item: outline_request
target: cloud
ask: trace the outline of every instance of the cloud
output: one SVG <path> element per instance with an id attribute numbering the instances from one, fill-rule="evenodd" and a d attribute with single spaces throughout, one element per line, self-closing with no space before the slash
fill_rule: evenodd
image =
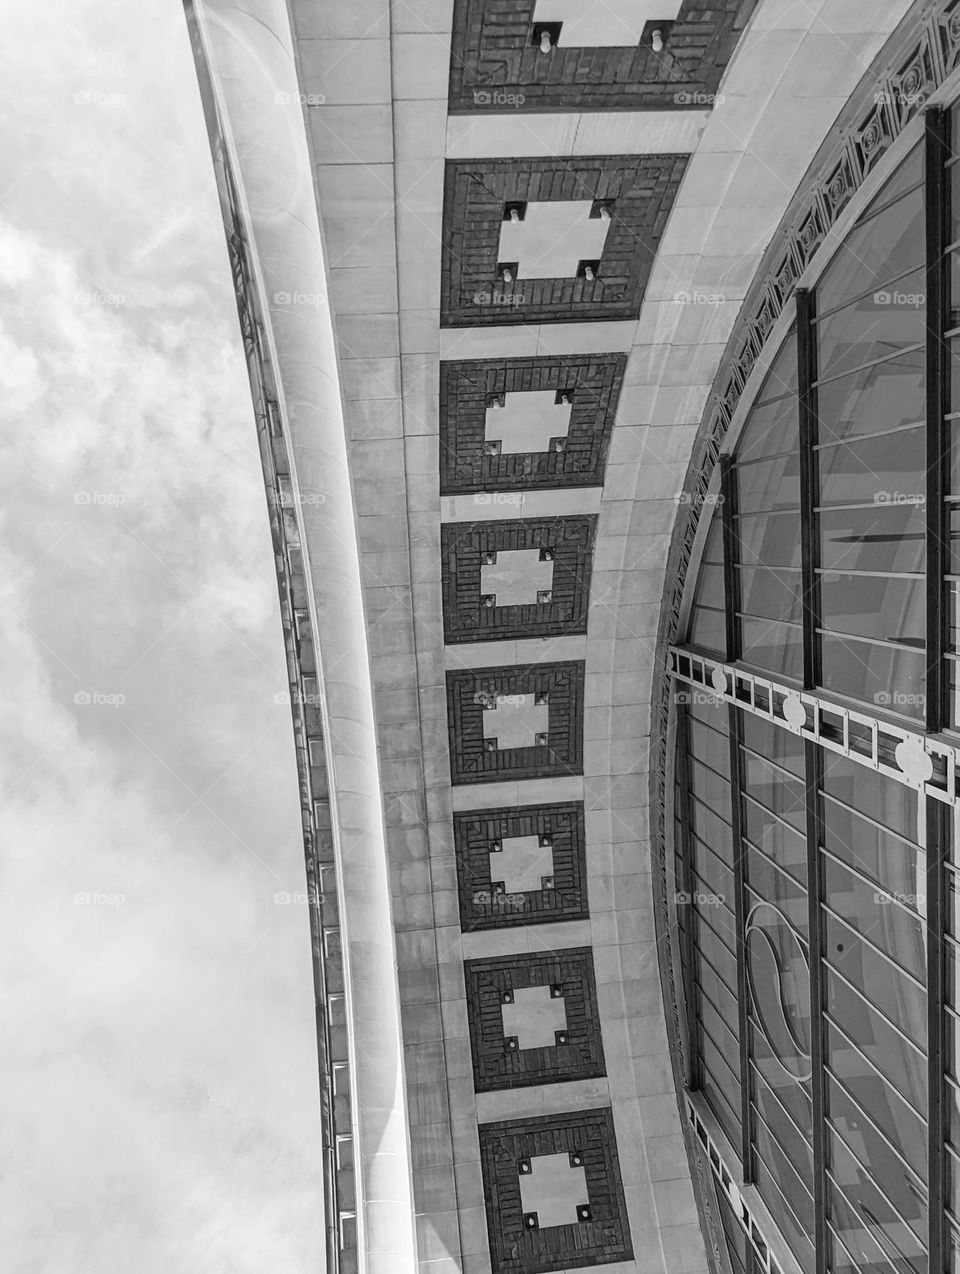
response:
<path id="1" fill-rule="evenodd" d="M 0 1153 L 7 1168 L 0 1244 L 10 1268 L 28 1274 L 179 1273 L 292 1274 L 322 1262 L 322 1213 L 315 1038 L 306 910 L 275 905 L 274 892 L 304 889 L 289 710 L 273 701 L 285 678 L 270 542 L 255 438 L 210 162 L 186 33 L 178 3 L 58 0 L 40 11 L 27 0 L 15 0 L 5 18 L 9 40 L 0 53 L 6 187 L 0 190 L 0 649 L 7 674 L 0 725 L 0 923 L 4 937 L 3 1015 L 15 1028 L 0 1059 Z"/>

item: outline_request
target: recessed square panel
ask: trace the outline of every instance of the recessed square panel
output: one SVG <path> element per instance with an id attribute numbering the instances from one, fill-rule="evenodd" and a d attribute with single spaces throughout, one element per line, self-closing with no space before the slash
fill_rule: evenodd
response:
<path id="1" fill-rule="evenodd" d="M 502 221 L 497 254 L 498 261 L 512 261 L 516 263 L 518 279 L 575 278 L 581 260 L 601 258 L 610 220 L 591 216 L 593 200 L 529 201 L 523 221 Z"/>
<path id="2" fill-rule="evenodd" d="M 559 48 L 629 47 L 639 44 L 648 22 L 672 22 L 679 16 L 682 0 L 603 0 L 599 3 L 586 3 L 582 0 L 535 0 L 533 19 L 534 24 L 542 22 L 561 25 Z"/>
<path id="3" fill-rule="evenodd" d="M 561 396 L 556 390 L 505 393 L 499 399 L 500 407 L 487 407 L 484 434 L 485 440 L 499 442 L 499 455 L 555 451 L 558 440 L 565 443 L 568 435 L 573 404 L 572 394 Z"/>
<path id="4" fill-rule="evenodd" d="M 681 153 L 643 156 L 454 160 L 446 164 L 441 292 L 441 326 L 450 327 L 539 322 L 629 319 L 638 315 L 649 272 L 689 157 Z M 504 221 L 504 208 L 519 202 L 527 207 L 524 220 Z M 556 270 L 556 274 L 525 275 L 525 268 Z"/>
<path id="5" fill-rule="evenodd" d="M 546 777 L 582 773 L 583 661 L 459 670 L 447 673 L 448 726 L 452 782 L 457 783 L 493 782 L 511 778 Z M 541 710 L 546 729 L 536 732 L 532 741 L 504 747 L 490 746 L 486 714 L 500 710 L 499 703 L 519 700 Z"/>
<path id="6" fill-rule="evenodd" d="M 476 1090 L 484 1091 L 598 1077 L 605 1072 L 591 948 L 572 948 L 559 951 L 496 957 L 465 962 L 466 990 Z"/>
<path id="7" fill-rule="evenodd" d="M 479 1125 L 480 1146 L 493 1274 L 537 1274 L 632 1260 L 633 1254 L 619 1165 L 612 1113 L 608 1108 Z M 586 1189 L 586 1198 L 579 1202 L 572 1197 Z"/>
<path id="8" fill-rule="evenodd" d="M 527 111 L 635 110 L 639 109 L 710 110 L 725 68 L 757 0 L 606 0 L 595 4 L 556 0 L 455 0 L 449 102 L 450 113 L 515 113 Z"/>
<path id="9" fill-rule="evenodd" d="M 592 555 L 597 519 L 594 515 L 577 517 L 443 524 L 441 542 L 445 638 L 448 643 L 584 633 L 587 625 Z"/>
<path id="10" fill-rule="evenodd" d="M 460 902 L 461 926 L 464 931 L 534 924 L 561 919 L 585 919 L 588 914 L 582 805 L 573 803 L 466 812 L 453 815 Z"/>
<path id="11" fill-rule="evenodd" d="M 608 442 L 626 362 L 624 354 L 442 362 L 440 382 L 440 429 L 441 493 L 498 491 L 601 484 Z M 488 503 L 491 497 L 478 494 L 477 503 Z M 562 443 L 561 448 L 551 445 L 552 438 Z"/>

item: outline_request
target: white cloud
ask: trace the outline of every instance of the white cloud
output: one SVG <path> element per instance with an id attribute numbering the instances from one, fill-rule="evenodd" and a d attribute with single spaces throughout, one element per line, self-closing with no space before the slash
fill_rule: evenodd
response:
<path id="1" fill-rule="evenodd" d="M 109 1274 L 132 1268 L 143 1274 L 293 1273 L 320 1266 L 322 1213 L 313 1004 L 306 911 L 273 904 L 273 893 L 304 888 L 289 717 L 273 696 L 284 687 L 283 655 L 258 457 L 199 102 L 179 3 L 61 0 L 42 7 L 16 0 L 4 15 L 8 39 L 0 53 L 5 189 L 0 189 L 0 648 L 6 675 L 0 727 L 0 927 L 5 968 L 0 984 L 3 1019 L 16 1025 L 0 1058 L 0 1154 L 7 1168 L 0 1248 L 17 1274 Z"/>

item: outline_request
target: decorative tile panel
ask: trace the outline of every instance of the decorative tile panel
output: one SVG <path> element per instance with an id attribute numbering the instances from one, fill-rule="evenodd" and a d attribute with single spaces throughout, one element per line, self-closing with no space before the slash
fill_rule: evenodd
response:
<path id="1" fill-rule="evenodd" d="M 684 153 L 640 156 L 455 160 L 446 163 L 441 281 L 441 327 L 518 324 L 542 321 L 612 320 L 636 318 L 659 242 L 688 160 Z M 526 277 L 518 271 L 518 261 L 499 258 L 504 223 L 517 230 L 512 218 L 523 218 L 528 204 L 538 207 L 554 201 L 570 201 L 590 210 L 583 222 L 585 229 L 592 219 L 608 222 L 600 258 L 587 259 L 593 237 L 584 230 L 577 272 L 563 277 Z"/>
<path id="2" fill-rule="evenodd" d="M 624 43 L 609 45 L 601 14 L 594 21 L 596 45 L 578 43 L 588 38 L 569 16 L 570 4 L 559 5 L 553 14 L 544 0 L 455 0 L 449 101 L 451 113 L 585 110 L 710 109 L 729 58 L 755 6 L 755 0 L 682 0 L 664 0 L 660 6 L 645 6 L 642 28 L 635 23 L 621 35 Z M 547 54 L 540 50 L 542 27 L 548 27 L 552 46 Z M 660 32 L 659 48 L 653 32 Z"/>
<path id="3" fill-rule="evenodd" d="M 480 1125 L 480 1146 L 493 1274 L 536 1274 L 631 1260 L 633 1255 L 619 1166 L 612 1115 L 608 1108 Z M 540 1203 L 539 1211 L 528 1211 L 525 1206 Z M 579 1193 L 586 1189 L 586 1198 L 580 1201 Z M 559 1220 L 572 1214 L 576 1220 Z"/>
<path id="4" fill-rule="evenodd" d="M 475 960 L 465 962 L 467 1007 L 470 1026 L 475 1086 L 478 1092 L 597 1077 L 605 1073 L 591 948 L 587 947 Z"/>
<path id="5" fill-rule="evenodd" d="M 582 774 L 583 661 L 532 664 L 526 667 L 494 667 L 447 672 L 448 724 L 452 782 L 473 783 Z M 505 724 L 509 732 L 507 747 L 497 746 L 497 732 Z M 517 743 L 519 737 L 526 739 L 525 726 L 529 728 L 529 741 Z"/>
<path id="6" fill-rule="evenodd" d="M 583 807 L 580 803 L 558 804 L 460 812 L 453 816 L 459 889 L 461 928 L 466 931 L 588 918 Z M 517 846 L 526 846 L 535 841 L 539 854 L 534 858 L 526 853 L 527 881 L 516 879 Z"/>
<path id="7" fill-rule="evenodd" d="M 607 449 L 626 363 L 626 354 L 440 362 L 440 434 L 441 494 L 602 485 Z M 499 441 L 507 430 L 496 424 L 499 413 L 493 404 L 505 404 L 511 417 L 522 415 L 528 394 L 532 441 L 542 447 L 545 433 L 548 450 L 509 450 Z M 558 400 L 558 422 L 553 440 L 543 425 L 543 396 L 551 394 Z M 477 502 L 490 502 L 490 495 L 478 495 Z M 519 433 L 517 424 L 510 424 L 509 434 Z"/>
<path id="8" fill-rule="evenodd" d="M 596 516 L 579 516 L 496 522 L 447 524 L 441 527 L 443 599 L 445 638 L 447 643 L 586 633 L 593 544 L 596 526 Z"/>

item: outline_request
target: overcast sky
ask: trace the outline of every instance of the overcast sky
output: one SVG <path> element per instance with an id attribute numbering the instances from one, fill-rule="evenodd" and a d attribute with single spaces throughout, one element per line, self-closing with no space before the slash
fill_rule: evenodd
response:
<path id="1" fill-rule="evenodd" d="M 274 899 L 304 890 L 289 707 L 274 700 L 285 689 L 283 654 L 264 495 L 209 154 L 180 0 L 6 0 L 0 59 L 0 446 L 0 637 L 5 709 L 0 716 L 0 993 L 5 1037 L 0 1056 L 0 1262 L 12 1274 L 300 1274 L 323 1269 L 315 1046 L 306 908 Z"/>

